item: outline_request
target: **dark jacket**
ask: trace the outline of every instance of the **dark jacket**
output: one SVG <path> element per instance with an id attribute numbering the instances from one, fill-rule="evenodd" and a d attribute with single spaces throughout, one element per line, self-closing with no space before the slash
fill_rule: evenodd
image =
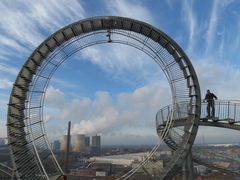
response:
<path id="1" fill-rule="evenodd" d="M 217 99 L 216 95 L 212 93 L 207 93 L 205 97 L 205 100 L 207 100 L 207 102 L 210 102 L 214 100 L 214 98 Z"/>

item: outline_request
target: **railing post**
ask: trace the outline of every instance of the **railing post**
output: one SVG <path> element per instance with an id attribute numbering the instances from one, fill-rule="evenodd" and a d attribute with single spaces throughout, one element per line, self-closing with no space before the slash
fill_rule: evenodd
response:
<path id="1" fill-rule="evenodd" d="M 164 122 L 163 112 L 162 108 L 161 110 L 162 122 Z"/>
<path id="2" fill-rule="evenodd" d="M 233 121 L 235 122 L 236 114 L 236 103 L 234 103 L 234 117 Z"/>
<path id="3" fill-rule="evenodd" d="M 170 113 L 170 109 L 168 105 L 167 110 L 168 108 L 168 113 L 167 118 L 169 118 Z"/>
<path id="4" fill-rule="evenodd" d="M 229 114 L 229 106 L 230 102 L 228 100 L 228 114 L 227 112 L 228 116 L 228 121 L 230 119 Z"/>

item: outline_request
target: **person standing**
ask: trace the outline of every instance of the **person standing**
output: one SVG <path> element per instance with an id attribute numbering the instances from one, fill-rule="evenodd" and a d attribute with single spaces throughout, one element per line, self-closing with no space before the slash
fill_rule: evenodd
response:
<path id="1" fill-rule="evenodd" d="M 213 93 L 210 92 L 210 90 L 207 90 L 207 92 L 205 96 L 204 102 L 207 101 L 207 114 L 208 112 L 207 118 L 211 118 L 215 117 L 215 108 L 214 99 L 218 100 L 217 99 L 217 96 Z M 211 109 L 211 113 L 210 115 L 210 111 Z"/>

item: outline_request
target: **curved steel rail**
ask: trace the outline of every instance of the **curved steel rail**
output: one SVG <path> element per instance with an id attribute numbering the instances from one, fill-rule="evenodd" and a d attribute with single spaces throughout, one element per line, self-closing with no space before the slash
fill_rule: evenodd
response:
<path id="1" fill-rule="evenodd" d="M 145 169 L 144 168 L 144 166 L 147 165 L 147 164 L 150 159 L 157 151 L 161 145 L 164 141 L 165 138 L 167 137 L 169 129 L 171 128 L 171 126 L 173 118 L 173 114 L 172 112 L 170 116 L 168 116 L 168 120 L 167 120 L 165 128 L 164 128 L 159 141 L 153 148 L 150 152 L 146 158 L 145 158 L 134 168 L 116 180 L 121 180 L 121 179 L 125 180 L 128 179 L 141 168 Z M 163 175 L 162 177 L 164 177 Z"/>
<path id="2" fill-rule="evenodd" d="M 13 175 L 13 169 L 2 163 L 0 163 L 0 180 L 1 178 L 4 179 L 12 179 Z"/>
<path id="3" fill-rule="evenodd" d="M 73 54 L 87 47 L 99 44 L 108 43 L 119 43 L 131 46 L 147 54 L 160 66 L 168 81 L 171 89 L 172 95 L 173 110 L 175 109 L 175 105 L 182 101 L 186 101 L 189 105 L 188 120 L 188 124 L 185 128 L 185 137 L 173 158 L 162 175 L 162 178 L 168 179 L 174 175 L 170 170 L 172 169 L 177 170 L 186 156 L 194 141 L 198 128 L 197 124 L 200 114 L 200 100 L 201 98 L 199 85 L 196 74 L 190 61 L 183 51 L 171 38 L 161 31 L 150 25 L 143 22 L 127 18 L 106 16 L 108 17 L 97 17 L 84 20 L 74 23 L 61 29 L 52 35 L 41 44 L 32 54 L 23 66 L 17 77 L 13 87 L 9 102 L 8 115 L 8 135 L 9 143 L 13 164 L 17 178 L 48 179 L 53 178 L 63 173 L 51 150 L 47 139 L 43 121 L 43 110 L 45 94 L 50 80 L 57 68 Z M 170 119 L 167 127 L 170 128 L 172 119 Z M 167 134 L 168 128 L 163 131 Z"/>
<path id="4" fill-rule="evenodd" d="M 215 101 L 215 116 L 217 117 L 207 118 L 207 112 L 206 108 L 208 103 L 202 102 L 202 110 L 200 119 L 199 124 L 201 126 L 209 126 L 222 128 L 226 128 L 234 130 L 240 130 L 240 102 L 238 101 L 230 101 L 223 100 L 219 101 Z M 183 138 L 183 137 L 181 133 L 185 129 L 180 127 L 185 127 L 188 122 L 187 121 L 186 113 L 188 109 L 188 104 L 184 102 L 181 103 L 176 106 L 180 106 L 185 107 L 185 111 L 179 111 L 179 109 L 177 109 L 177 116 L 173 118 L 172 128 L 169 132 L 168 137 L 164 139 L 165 143 L 172 149 L 175 150 L 178 148 L 179 144 L 179 139 Z M 165 122 L 163 118 L 163 114 L 171 114 L 169 105 L 168 107 L 167 105 L 166 107 L 158 111 L 156 118 L 157 132 L 160 137 L 163 129 L 165 125 Z M 238 173 L 212 165 L 203 161 L 193 154 L 194 161 L 203 163 L 208 166 L 212 168 L 219 169 L 225 172 L 235 175 L 239 175 L 240 173 Z"/>

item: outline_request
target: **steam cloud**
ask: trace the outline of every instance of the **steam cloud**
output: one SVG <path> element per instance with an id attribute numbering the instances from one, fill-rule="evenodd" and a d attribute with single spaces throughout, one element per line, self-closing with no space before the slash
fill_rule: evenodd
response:
<path id="1" fill-rule="evenodd" d="M 119 93 L 116 97 L 112 97 L 108 92 L 97 92 L 93 100 L 86 97 L 81 99 L 74 99 L 70 102 L 64 101 L 64 93 L 59 90 L 52 87 L 48 88 L 46 99 L 46 103 L 48 112 L 44 114 L 51 114 L 47 116 L 48 118 L 48 123 L 52 120 L 60 119 L 67 124 L 66 121 L 72 121 L 72 134 L 86 134 L 93 135 L 97 133 L 106 134 L 123 131 L 129 128 L 138 128 L 142 129 L 149 128 L 155 128 L 155 116 L 157 111 L 162 105 L 168 101 L 167 96 L 164 92 L 165 88 L 161 88 L 155 85 L 149 85 L 137 89 L 130 93 Z M 60 107 L 59 105 L 60 99 L 62 103 Z"/>

